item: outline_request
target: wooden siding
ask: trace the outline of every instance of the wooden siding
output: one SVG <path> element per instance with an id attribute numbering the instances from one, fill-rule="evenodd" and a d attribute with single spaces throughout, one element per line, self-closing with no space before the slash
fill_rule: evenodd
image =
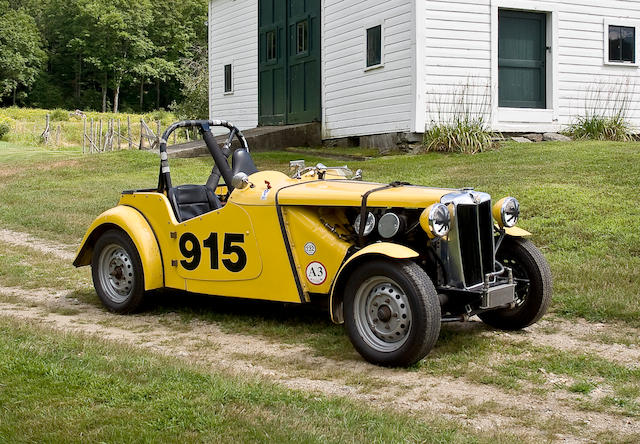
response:
<path id="1" fill-rule="evenodd" d="M 506 131 L 530 131 L 557 130 L 568 124 L 588 106 L 599 106 L 593 98 L 599 94 L 602 107 L 613 107 L 612 103 L 607 104 L 605 98 L 627 81 L 630 101 L 629 118 L 636 127 L 640 127 L 640 68 L 631 66 L 614 66 L 604 64 L 605 18 L 615 23 L 616 19 L 636 21 L 640 24 L 640 2 L 631 0 L 550 0 L 546 1 L 456 0 L 415 0 L 424 10 L 424 27 L 417 30 L 418 40 L 425 48 L 422 58 L 425 99 L 418 106 L 417 123 L 423 118 L 425 124 L 443 117 L 455 107 L 453 92 L 459 92 L 468 85 L 469 101 L 476 104 L 496 129 Z M 547 108 L 554 110 L 528 117 L 526 112 L 520 113 L 498 112 L 496 101 L 497 72 L 492 67 L 492 52 L 496 47 L 492 33 L 497 31 L 495 24 L 497 7 L 531 10 L 538 8 L 555 16 L 555 24 L 550 23 L 550 32 L 556 33 L 548 43 L 553 43 L 548 80 L 549 98 Z M 480 106 L 487 98 L 490 106 Z"/>
<path id="2" fill-rule="evenodd" d="M 415 45 L 414 0 L 384 0 L 356 1 L 324 0 L 323 5 L 323 52 L 323 137 L 331 138 L 384 133 L 410 130 L 414 116 L 413 107 L 415 91 L 414 87 Z M 365 71 L 365 29 L 379 24 L 383 26 L 382 51 L 383 67 Z"/>
<path id="3" fill-rule="evenodd" d="M 257 0 L 211 0 L 209 11 L 209 51 L 210 81 L 209 89 L 210 99 L 210 118 L 226 119 L 242 129 L 255 128 L 258 124 L 258 17 Z M 225 64 L 232 64 L 233 78 L 233 94 L 224 94 L 224 68 Z"/>

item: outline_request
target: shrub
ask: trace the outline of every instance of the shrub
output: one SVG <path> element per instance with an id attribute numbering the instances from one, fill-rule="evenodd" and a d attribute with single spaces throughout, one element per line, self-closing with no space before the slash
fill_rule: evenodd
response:
<path id="1" fill-rule="evenodd" d="M 12 127 L 12 120 L 6 117 L 4 117 L 0 116 L 0 140 L 4 139 L 5 136 L 11 131 Z"/>
<path id="2" fill-rule="evenodd" d="M 494 140 L 501 135 L 490 130 L 486 118 L 489 114 L 489 85 L 478 86 L 468 81 L 465 85 L 461 85 L 449 93 L 436 95 L 435 100 L 430 100 L 435 106 L 435 110 L 429 110 L 433 117 L 430 126 L 426 128 L 423 143 L 426 151 L 458 152 L 472 154 L 488 150 L 495 145 Z"/>
<path id="3" fill-rule="evenodd" d="M 51 112 L 50 117 L 51 121 L 68 121 L 69 119 L 69 112 L 61 109 L 56 109 Z"/>
<path id="4" fill-rule="evenodd" d="M 573 123 L 569 125 L 565 133 L 575 139 L 605 140 L 616 141 L 629 141 L 633 139 L 631 127 L 628 121 L 628 114 L 631 97 L 631 83 L 628 79 L 611 84 L 606 84 L 602 82 L 588 88 L 585 97 L 584 111 L 582 115 L 575 118 Z"/>

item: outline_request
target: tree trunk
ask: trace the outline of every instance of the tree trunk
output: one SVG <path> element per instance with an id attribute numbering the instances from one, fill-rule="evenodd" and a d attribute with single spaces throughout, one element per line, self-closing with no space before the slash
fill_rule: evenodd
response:
<path id="1" fill-rule="evenodd" d="M 160 109 L 160 79 L 156 79 L 156 91 L 157 95 L 156 100 L 157 98 L 157 103 L 156 108 L 159 109 Z"/>
<path id="2" fill-rule="evenodd" d="M 140 83 L 140 96 L 139 100 L 140 108 L 140 112 L 143 113 L 144 111 L 143 106 L 144 108 L 144 89 L 145 81 L 143 78 Z"/>
<path id="3" fill-rule="evenodd" d="M 119 80 L 116 84 L 114 94 L 114 106 L 113 111 L 116 115 L 118 112 L 119 103 L 120 87 L 120 82 Z"/>
<path id="4" fill-rule="evenodd" d="M 107 112 L 107 86 L 108 78 L 106 73 L 105 72 L 104 78 L 104 82 L 102 86 L 102 112 L 105 113 Z"/>
<path id="5" fill-rule="evenodd" d="M 16 106 L 17 90 L 17 86 L 14 86 L 13 93 L 13 104 L 14 108 Z"/>

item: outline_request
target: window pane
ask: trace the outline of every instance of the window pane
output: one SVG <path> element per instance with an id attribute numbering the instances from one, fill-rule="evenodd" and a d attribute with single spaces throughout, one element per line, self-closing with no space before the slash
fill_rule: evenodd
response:
<path id="1" fill-rule="evenodd" d="M 224 66 L 224 91 L 227 92 L 231 92 L 232 90 L 232 66 L 233 65 L 229 64 Z"/>
<path id="2" fill-rule="evenodd" d="M 622 51 L 621 49 L 622 55 L 621 60 L 627 62 L 635 62 L 635 27 L 621 27 L 621 31 Z"/>
<path id="3" fill-rule="evenodd" d="M 303 53 L 308 51 L 308 21 L 304 21 L 297 24 L 297 38 L 296 53 L 298 54 Z"/>
<path id="4" fill-rule="evenodd" d="M 266 59 L 268 61 L 272 61 L 276 59 L 276 38 L 275 31 L 270 31 L 266 33 L 266 52 L 267 50 Z"/>
<path id="5" fill-rule="evenodd" d="M 614 26 L 609 26 L 609 61 L 622 61 L 621 50 L 620 31 L 620 27 Z"/>
<path id="6" fill-rule="evenodd" d="M 381 63 L 381 24 L 372 28 L 367 29 L 367 50 L 366 54 L 367 58 L 367 67 L 377 65 Z"/>

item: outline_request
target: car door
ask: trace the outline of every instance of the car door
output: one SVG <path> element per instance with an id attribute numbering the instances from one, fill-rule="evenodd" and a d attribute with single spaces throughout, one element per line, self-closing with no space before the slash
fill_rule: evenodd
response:
<path id="1" fill-rule="evenodd" d="M 208 281 L 242 281 L 255 279 L 261 274 L 263 266 L 251 220 L 246 211 L 239 206 L 229 202 L 224 208 L 184 222 L 177 227 L 174 256 L 178 259 L 173 261 L 179 275 L 187 280 Z"/>

